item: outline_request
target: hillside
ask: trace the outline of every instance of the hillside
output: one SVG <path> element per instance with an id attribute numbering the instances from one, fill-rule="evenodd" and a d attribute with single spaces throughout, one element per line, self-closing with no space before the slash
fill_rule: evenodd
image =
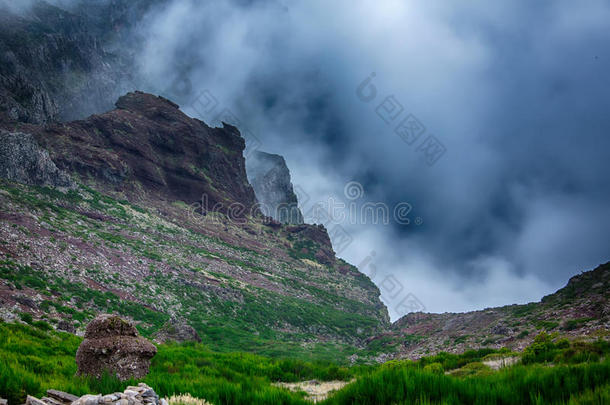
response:
<path id="1" fill-rule="evenodd" d="M 571 278 L 566 286 L 553 294 L 546 296 L 539 302 L 522 305 L 513 305 L 464 313 L 445 313 L 441 314 L 421 313 L 410 313 L 393 323 L 390 331 L 369 340 L 368 344 L 377 347 L 384 347 L 388 358 L 409 358 L 413 359 L 443 351 L 451 353 L 461 353 L 473 349 L 490 348 L 499 349 L 504 347 L 520 352 L 533 341 L 535 336 L 542 332 L 554 333 L 570 339 L 582 338 L 593 340 L 600 338 L 609 339 L 610 333 L 610 263 L 606 263 L 591 271 L 584 272 Z"/>
<path id="2" fill-rule="evenodd" d="M 254 193 L 247 180 L 243 156 L 244 142 L 236 127 L 212 128 L 183 114 L 173 102 L 143 93 L 131 93 L 119 99 L 116 110 L 75 122 L 42 126 L 4 121 L 5 139 L 16 139 L 3 150 L 4 171 L 20 181 L 0 181 L 0 252 L 2 256 L 0 275 L 0 309 L 3 320 L 14 320 L 29 313 L 36 320 L 46 320 L 62 330 L 81 333 L 88 320 L 100 312 L 116 312 L 135 321 L 144 335 L 154 337 L 170 321 L 192 325 L 207 345 L 218 350 L 245 350 L 270 354 L 312 355 L 345 362 L 369 336 L 382 332 L 390 324 L 377 287 L 354 267 L 336 258 L 325 228 L 314 225 L 284 225 L 263 216 L 256 210 Z M 58 174 L 71 176 L 67 187 L 47 187 L 49 179 Z M 31 133 L 34 146 L 25 141 Z"/>

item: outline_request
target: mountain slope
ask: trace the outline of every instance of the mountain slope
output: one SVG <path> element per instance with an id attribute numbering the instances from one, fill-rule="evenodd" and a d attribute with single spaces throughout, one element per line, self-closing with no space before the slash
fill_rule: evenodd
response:
<path id="1" fill-rule="evenodd" d="M 46 148 L 56 165 L 79 184 L 76 188 L 62 190 L 22 184 L 4 180 L 0 184 L 0 312 L 7 321 L 28 312 L 36 319 L 47 319 L 61 329 L 81 331 L 89 318 L 100 312 L 117 312 L 134 320 L 145 335 L 153 336 L 170 317 L 183 319 L 194 327 L 209 346 L 221 350 L 249 350 L 275 354 L 306 352 L 345 361 L 367 337 L 383 331 L 389 326 L 387 311 L 379 299 L 379 289 L 353 266 L 336 259 L 325 228 L 313 225 L 285 226 L 243 209 L 235 216 L 230 204 L 248 208 L 256 201 L 243 167 L 243 140 L 235 127 L 212 128 L 181 113 L 177 106 L 165 99 L 142 93 L 131 93 L 119 100 L 116 110 L 81 121 L 43 126 L 18 123 L 3 124 L 7 130 L 33 134 L 42 148 Z M 203 209 L 198 203 L 204 195 L 210 203 L 222 203 L 217 210 Z"/>
<path id="2" fill-rule="evenodd" d="M 610 338 L 610 263 L 606 263 L 591 271 L 585 272 L 571 278 L 566 286 L 555 293 L 544 297 L 540 302 L 523 305 L 513 305 L 464 313 L 445 313 L 441 314 L 413 313 L 408 314 L 394 323 L 389 332 L 371 339 L 368 343 L 377 347 L 384 346 L 389 357 L 402 358 L 417 358 L 442 351 L 453 353 L 461 353 L 469 349 L 508 347 L 514 350 L 521 350 L 530 344 L 538 333 L 546 331 L 570 338 Z"/>

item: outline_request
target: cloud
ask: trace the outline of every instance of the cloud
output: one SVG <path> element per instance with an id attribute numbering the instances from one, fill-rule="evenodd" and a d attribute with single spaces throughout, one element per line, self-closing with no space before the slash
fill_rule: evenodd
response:
<path id="1" fill-rule="evenodd" d="M 423 224 L 400 225 L 342 224 L 355 241 L 340 254 L 356 265 L 374 252 L 381 285 L 385 277 L 392 276 L 432 311 L 459 311 L 536 300 L 566 283 L 569 276 L 608 260 L 607 243 L 603 233 L 610 222 L 609 136 L 610 75 L 610 4 L 599 0 L 576 6 L 567 0 L 551 2 L 488 2 L 432 3 L 423 1 L 367 0 L 326 2 L 319 0 L 217 1 L 167 0 L 154 7 L 138 25 L 139 36 L 146 39 L 137 58 L 143 90 L 165 93 L 180 102 L 186 112 L 217 125 L 220 112 L 229 110 L 242 130 L 259 140 L 263 150 L 284 155 L 297 186 L 306 191 L 311 201 L 327 201 L 330 196 L 341 197 L 345 183 L 358 180 L 366 193 L 360 202 L 382 202 L 392 207 L 403 201 L 412 205 L 412 218 L 421 217 Z M 394 132 L 399 121 L 411 113 L 427 130 L 412 146 L 406 143 Z M 429 135 L 434 135 L 447 151 L 433 166 L 429 166 L 419 145 Z M 373 72 L 377 97 L 366 103 L 356 96 L 356 87 Z M 384 122 L 379 104 L 392 95 L 397 110 L 405 110 L 397 121 Z M 205 104 L 197 98 L 206 89 Z"/>

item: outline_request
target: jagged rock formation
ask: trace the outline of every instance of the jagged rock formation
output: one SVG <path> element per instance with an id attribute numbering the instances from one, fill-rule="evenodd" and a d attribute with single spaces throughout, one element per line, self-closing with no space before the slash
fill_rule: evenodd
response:
<path id="1" fill-rule="evenodd" d="M 22 184 L 56 187 L 73 187 L 74 185 L 69 176 L 64 172 L 58 169 L 49 156 L 48 152 L 40 148 L 32 135 L 18 132 L 14 133 L 0 130 L 0 178 L 5 178 Z"/>
<path id="2" fill-rule="evenodd" d="M 154 340 L 159 343 L 174 342 L 180 343 L 187 342 L 202 342 L 201 338 L 195 329 L 184 320 L 174 318 L 169 320 L 156 334 Z"/>
<path id="3" fill-rule="evenodd" d="M 35 123 L 82 118 L 92 113 L 109 110 L 114 100 L 130 86 L 126 69 L 127 61 L 106 51 L 99 39 L 101 35 L 93 30 L 94 24 L 82 15 L 74 14 L 37 0 L 27 11 L 18 13 L 0 2 L 0 108 L 0 115 L 23 122 Z"/>
<path id="4" fill-rule="evenodd" d="M 81 320 L 95 313 L 123 310 L 152 337 L 169 338 L 160 332 L 171 317 L 186 320 L 207 345 L 220 349 L 245 350 L 282 339 L 304 345 L 329 341 L 352 346 L 362 344 L 367 336 L 385 331 L 390 321 L 378 288 L 354 267 L 336 258 L 326 228 L 312 224 L 288 225 L 264 218 L 257 210 L 255 194 L 247 179 L 243 154 L 244 141 L 235 127 L 212 128 L 183 114 L 175 103 L 161 97 L 135 91 L 119 99 L 115 110 L 79 121 L 41 126 L 13 121 L 0 123 L 0 128 L 32 134 L 40 146 L 46 149 L 58 168 L 70 174 L 77 186 L 69 193 L 41 190 L 0 179 L 0 240 L 0 260 L 4 269 L 0 276 L 0 318 L 14 320 L 21 311 L 31 313 L 37 320 L 46 315 L 50 304 L 62 309 L 51 314 L 58 329 L 82 331 Z M 238 340 L 215 339 L 219 336 L 244 336 Z M 23 288 L 21 283 L 30 283 L 33 287 Z"/>
<path id="5" fill-rule="evenodd" d="M 266 215 L 284 224 L 303 224 L 303 216 L 298 206 L 297 196 L 294 192 L 289 170 L 283 157 L 279 155 L 256 151 L 248 158 L 246 162 L 248 177 L 253 188 L 257 199 L 261 206 L 261 211 Z"/>
<path id="6" fill-rule="evenodd" d="M 78 348 L 76 359 L 79 374 L 99 377 L 106 371 L 122 380 L 145 378 L 148 373 L 151 359 L 156 353 L 156 347 L 145 339 L 138 336 L 137 330 L 133 325 L 117 316 L 105 314 L 97 316 L 87 327 L 84 340 Z"/>
<path id="7" fill-rule="evenodd" d="M 557 332 L 561 335 L 572 338 L 602 335 L 610 329 L 610 263 L 606 263 L 591 271 L 572 277 L 566 286 L 555 293 L 544 297 L 540 302 L 523 305 L 513 305 L 464 313 L 409 313 L 397 321 L 392 325 L 391 332 L 371 339 L 370 343 L 383 339 L 386 345 L 396 350 L 387 357 L 416 358 L 442 351 L 461 353 L 468 349 L 508 347 L 515 350 L 521 350 L 530 344 L 535 336 L 542 331 Z"/>
<path id="8" fill-rule="evenodd" d="M 29 125 L 22 126 L 23 130 L 35 134 L 40 144 L 46 148 L 57 165 L 62 169 L 76 174 L 83 182 L 113 190 L 139 195 L 143 191 L 169 200 L 203 204 L 201 211 L 217 211 L 226 212 L 231 203 L 238 203 L 242 206 L 240 210 L 231 211 L 232 215 L 241 216 L 254 213 L 255 195 L 247 180 L 243 155 L 245 143 L 236 127 L 226 125 L 222 128 L 211 128 L 201 121 L 190 118 L 180 111 L 177 105 L 163 98 L 135 91 L 122 97 L 116 103 L 117 109 L 101 115 L 95 115 L 83 120 L 70 123 L 48 125 L 44 127 Z"/>

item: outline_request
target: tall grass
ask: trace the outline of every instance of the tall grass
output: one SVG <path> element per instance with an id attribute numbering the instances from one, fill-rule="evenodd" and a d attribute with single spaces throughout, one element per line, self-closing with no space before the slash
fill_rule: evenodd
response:
<path id="1" fill-rule="evenodd" d="M 151 365 L 150 374 L 143 380 L 163 396 L 189 394 L 217 405 L 308 405 L 303 396 L 272 385 L 276 381 L 293 382 L 313 379 L 324 380 L 357 380 L 326 401 L 326 405 L 429 404 L 498 404 L 502 405 L 525 404 L 607 404 L 610 396 L 610 365 L 608 345 L 602 341 L 590 344 L 555 342 L 547 337 L 540 337 L 525 354 L 532 353 L 529 363 L 494 372 L 481 363 L 490 350 L 471 351 L 461 355 L 443 353 L 417 361 L 393 361 L 380 366 L 340 367 L 328 362 L 310 362 L 293 359 L 272 358 L 246 353 L 221 353 L 212 351 L 200 344 L 172 344 L 160 345 Z M 0 397 L 7 398 L 11 405 L 22 404 L 27 394 L 41 397 L 50 387 L 78 395 L 121 391 L 136 381 L 121 382 L 109 376 L 98 379 L 76 377 L 75 353 L 81 341 L 79 337 L 34 326 L 0 323 Z M 459 367 L 468 371 L 455 376 L 442 373 Z M 547 366 L 550 351 L 555 365 Z"/>
<path id="2" fill-rule="evenodd" d="M 598 363 L 549 367 L 543 365 L 515 366 L 498 372 L 463 378 L 459 378 L 424 370 L 418 365 L 408 364 L 383 368 L 359 379 L 325 402 L 328 405 L 356 404 L 361 405 L 394 404 L 487 404 L 510 405 L 545 404 L 564 404 L 571 400 L 576 401 L 579 395 L 588 395 L 592 398 L 608 396 L 608 384 L 610 380 L 610 361 Z"/>

